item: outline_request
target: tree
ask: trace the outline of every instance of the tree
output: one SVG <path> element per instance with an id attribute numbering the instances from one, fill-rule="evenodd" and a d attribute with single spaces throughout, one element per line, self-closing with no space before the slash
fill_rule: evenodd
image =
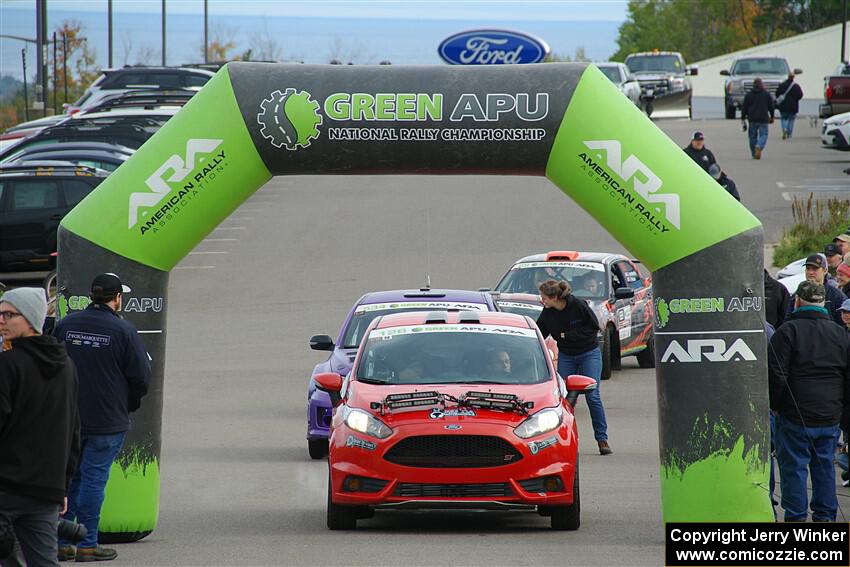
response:
<path id="1" fill-rule="evenodd" d="M 234 38 L 238 32 L 238 28 L 217 22 L 211 26 L 209 37 L 209 43 L 207 47 L 207 60 L 211 62 L 216 61 L 227 61 L 231 59 L 230 52 L 236 45 Z M 204 46 L 202 41 L 199 50 L 202 62 L 204 60 Z"/>

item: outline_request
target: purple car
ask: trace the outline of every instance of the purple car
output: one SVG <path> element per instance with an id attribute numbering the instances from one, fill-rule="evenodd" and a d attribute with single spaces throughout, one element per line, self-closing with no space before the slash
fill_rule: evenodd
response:
<path id="1" fill-rule="evenodd" d="M 425 288 L 417 290 L 399 290 L 367 293 L 358 300 L 346 317 L 335 343 L 329 335 L 314 335 L 310 340 L 310 347 L 314 350 L 332 351 L 330 357 L 315 367 L 309 383 L 308 394 L 307 429 L 308 450 L 311 458 L 320 460 L 327 454 L 329 431 L 332 416 L 333 406 L 327 393 L 318 389 L 312 376 L 320 373 L 334 372 L 344 376 L 350 371 L 363 335 L 370 323 L 378 316 L 393 313 L 420 311 L 463 310 L 497 311 L 492 298 L 488 292 Z"/>

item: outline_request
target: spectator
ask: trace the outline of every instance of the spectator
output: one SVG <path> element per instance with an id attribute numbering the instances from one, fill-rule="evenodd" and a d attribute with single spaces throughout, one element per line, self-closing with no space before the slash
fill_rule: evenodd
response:
<path id="1" fill-rule="evenodd" d="M 537 321 L 538 326 L 544 338 L 552 335 L 558 346 L 557 371 L 564 378 L 572 374 L 581 374 L 595 379 L 598 387 L 585 395 L 600 455 L 609 455 L 613 452 L 608 442 L 607 423 L 599 389 L 602 366 L 602 358 L 598 343 L 599 322 L 596 316 L 585 300 L 574 296 L 568 283 L 562 281 L 548 280 L 539 286 L 542 302 L 544 307 Z"/>
<path id="2" fill-rule="evenodd" d="M 694 131 L 689 145 L 682 149 L 689 157 L 703 168 L 707 172 L 709 172 L 709 167 L 717 164 L 715 157 L 711 151 L 705 147 L 704 134 L 702 131 Z"/>
<path id="3" fill-rule="evenodd" d="M 827 273 L 827 265 L 826 257 L 822 254 L 813 254 L 806 258 L 805 267 L 806 280 L 820 284 L 825 286 L 825 308 L 833 320 L 838 324 L 843 326 L 843 324 L 838 308 L 847 298 L 835 285 L 828 285 L 825 280 Z M 794 308 L 792 296 L 792 301 L 786 314 L 786 320 Z"/>
<path id="4" fill-rule="evenodd" d="M 771 338 L 768 358 L 770 409 L 776 413 L 776 451 L 780 474 L 781 502 L 786 523 L 806 521 L 809 506 L 807 492 L 807 469 L 811 471 L 812 496 L 811 509 L 813 521 L 835 522 L 837 505 L 833 459 L 839 433 L 839 425 L 846 427 L 850 409 L 850 398 L 847 394 L 850 368 L 850 334 L 828 322 L 829 316 L 824 306 L 826 287 L 814 281 L 803 281 L 797 288 L 794 311 Z"/>
<path id="5" fill-rule="evenodd" d="M 838 235 L 833 239 L 833 243 L 837 245 L 844 256 L 850 254 L 850 235 L 843 233 Z"/>
<path id="6" fill-rule="evenodd" d="M 803 97 L 803 92 L 800 86 L 794 82 L 795 76 L 793 72 L 790 72 L 787 79 L 776 88 L 776 107 L 779 111 L 782 130 L 782 140 L 791 140 L 793 132 L 796 116 L 799 111 L 799 102 Z"/>
<path id="7" fill-rule="evenodd" d="M 754 78 L 752 90 L 745 95 L 742 107 L 742 121 L 749 120 L 744 129 L 748 129 L 749 145 L 751 154 L 754 159 L 761 159 L 768 137 L 768 124 L 773 123 L 775 112 L 773 98 L 764 88 L 761 78 Z"/>
<path id="8" fill-rule="evenodd" d="M 772 277 L 765 268 L 764 273 L 765 305 L 765 314 L 767 322 L 774 328 L 778 327 L 783 321 L 789 309 L 790 301 L 790 295 L 785 286 Z"/>
<path id="9" fill-rule="evenodd" d="M 0 353 L 0 541 L 0 564 L 9 554 L 16 539 L 27 565 L 32 566 L 57 565 L 57 520 L 67 503 L 65 496 L 79 453 L 79 420 L 77 396 L 77 375 L 64 346 L 52 337 L 40 334 L 47 308 L 44 292 L 41 288 L 18 288 L 5 293 L 0 301 L 0 335 L 11 343 L 11 349 Z"/>
<path id="10" fill-rule="evenodd" d="M 850 266 L 842 262 L 838 267 L 836 271 L 836 276 L 835 280 L 839 288 L 846 296 L 850 297 Z"/>
<path id="11" fill-rule="evenodd" d="M 151 373 L 148 358 L 136 328 L 119 316 L 124 294 L 131 291 L 115 274 L 101 274 L 94 278 L 91 288 L 91 304 L 84 310 L 67 315 L 56 326 L 54 334 L 66 343 L 69 355 L 76 365 L 79 373 L 79 397 L 81 428 L 81 457 L 68 494 L 68 509 L 65 519 L 78 521 L 87 527 L 87 534 L 75 550 L 68 542 L 60 541 L 60 556 L 69 559 L 75 556 L 77 561 L 103 561 L 115 559 L 117 551 L 98 546 L 98 527 L 102 503 L 111 465 L 120 450 L 130 425 L 129 413 L 139 408 L 142 397 L 146 394 Z"/>
<path id="12" fill-rule="evenodd" d="M 740 202 L 741 198 L 737 189 L 735 182 L 730 178 L 715 164 L 709 168 L 709 174 L 735 199 Z"/>
<path id="13" fill-rule="evenodd" d="M 828 275 L 835 277 L 837 266 L 842 263 L 843 255 L 838 245 L 834 243 L 830 243 L 825 246 L 824 250 L 824 254 L 826 257 L 828 265 Z"/>
<path id="14" fill-rule="evenodd" d="M 846 331 L 850 332 L 850 299 L 845 300 L 839 308 L 844 326 Z"/>

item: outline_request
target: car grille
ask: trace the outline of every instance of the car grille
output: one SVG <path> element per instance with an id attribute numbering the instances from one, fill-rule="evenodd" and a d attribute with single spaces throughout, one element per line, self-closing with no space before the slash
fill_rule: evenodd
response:
<path id="1" fill-rule="evenodd" d="M 654 92 L 652 93 L 656 96 L 665 94 L 668 90 L 668 84 L 666 80 L 649 80 L 645 81 L 639 81 L 641 88 L 642 92 L 645 93 L 647 89 L 652 88 Z"/>
<path id="2" fill-rule="evenodd" d="M 523 457 L 512 445 L 499 437 L 464 435 L 433 435 L 406 438 L 395 445 L 387 452 L 384 458 L 393 463 L 405 466 L 427 468 L 464 468 L 501 466 L 517 462 Z"/>
<path id="3" fill-rule="evenodd" d="M 398 483 L 393 495 L 404 497 L 442 497 L 447 498 L 451 497 L 458 498 L 483 497 L 505 497 L 514 495 L 511 486 L 507 483 L 465 484 L 434 484 Z"/>
<path id="4" fill-rule="evenodd" d="M 781 83 L 781 81 L 775 81 L 763 80 L 763 85 L 765 90 L 773 94 Z M 753 86 L 753 80 L 742 80 L 742 88 L 745 93 L 751 91 Z"/>

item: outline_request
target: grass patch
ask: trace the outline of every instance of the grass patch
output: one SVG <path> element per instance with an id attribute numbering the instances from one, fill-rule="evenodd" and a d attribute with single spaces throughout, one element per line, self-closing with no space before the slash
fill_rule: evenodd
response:
<path id="1" fill-rule="evenodd" d="M 780 267 L 814 253 L 823 252 L 824 246 L 831 242 L 836 235 L 846 232 L 850 223 L 850 200 L 833 197 L 827 200 L 814 200 L 814 194 L 810 194 L 806 200 L 795 197 L 792 203 L 792 212 L 794 223 L 790 228 L 784 230 L 782 237 L 774 252 L 774 266 Z"/>

